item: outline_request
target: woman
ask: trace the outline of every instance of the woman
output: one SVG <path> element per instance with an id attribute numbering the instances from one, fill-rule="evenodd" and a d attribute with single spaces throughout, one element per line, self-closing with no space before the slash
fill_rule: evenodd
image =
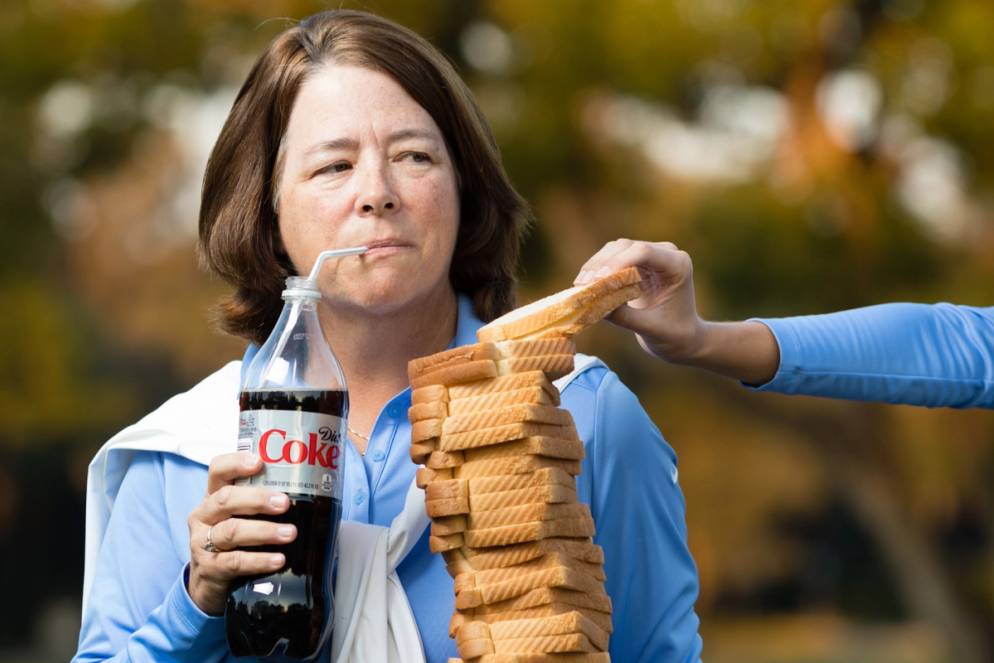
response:
<path id="1" fill-rule="evenodd" d="M 351 400 L 343 502 L 345 519 L 386 525 L 399 513 L 416 469 L 409 458 L 407 361 L 474 340 L 477 327 L 512 308 L 513 272 L 528 212 L 504 174 L 490 130 L 467 88 L 444 58 L 421 38 L 388 21 L 361 12 L 331 11 L 311 17 L 277 37 L 253 68 L 234 105 L 208 164 L 201 213 L 201 245 L 207 264 L 237 288 L 223 310 L 225 328 L 257 345 L 269 334 L 280 308 L 279 293 L 287 274 L 307 272 L 320 250 L 363 244 L 373 247 L 367 254 L 329 263 L 320 276 L 322 326 L 346 374 Z M 120 477 L 104 535 L 86 543 L 94 561 L 84 592 L 84 621 L 76 660 L 218 661 L 228 657 L 220 614 L 228 584 L 240 576 L 274 571 L 284 560 L 245 548 L 293 540 L 296 532 L 238 516 L 285 511 L 287 496 L 233 484 L 235 479 L 260 471 L 259 459 L 228 453 L 235 439 L 197 439 L 198 453 L 183 455 L 166 450 L 122 453 L 90 470 Z M 594 362 L 563 391 L 562 404 L 572 412 L 587 449 L 577 493 L 591 508 L 606 557 L 607 588 L 615 608 L 611 655 L 618 661 L 695 661 L 701 650 L 693 604 L 698 591 L 695 567 L 688 551 L 683 498 L 676 480 L 675 456 L 633 396 L 601 362 Z M 457 652 L 446 631 L 453 604 L 452 582 L 440 557 L 429 552 L 426 533 L 398 568 L 429 661 L 442 662 Z M 191 410 L 231 408 L 236 394 L 178 401 Z M 238 367 L 227 367 L 201 384 L 217 384 Z M 158 417 L 183 424 L 168 402 Z M 205 551 L 209 531 L 217 552 Z"/>
<path id="2" fill-rule="evenodd" d="M 650 242 L 620 239 L 607 244 L 584 264 L 576 281 L 577 285 L 614 270 L 636 265 L 652 276 L 653 292 L 615 311 L 611 320 L 634 332 L 647 353 L 671 362 L 703 368 L 735 378 L 762 391 L 930 406 L 994 408 L 994 308 L 943 304 L 932 305 L 895 303 L 821 315 L 715 323 L 702 321 L 696 312 L 691 257 L 669 242 Z"/>

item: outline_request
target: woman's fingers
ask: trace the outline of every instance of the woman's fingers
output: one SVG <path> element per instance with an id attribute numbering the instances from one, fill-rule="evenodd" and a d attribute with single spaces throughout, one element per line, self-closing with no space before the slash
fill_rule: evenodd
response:
<path id="1" fill-rule="evenodd" d="M 254 486 L 239 486 L 225 485 L 204 499 L 191 516 L 192 520 L 198 521 L 210 526 L 236 515 L 277 514 L 285 512 L 289 506 L 289 498 L 285 494 Z"/>
<path id="2" fill-rule="evenodd" d="M 214 525 L 209 528 L 210 540 L 219 551 L 232 551 L 239 548 L 264 545 L 282 545 L 290 542 L 296 538 L 297 531 L 294 525 L 258 520 L 234 518 L 230 518 Z M 207 534 L 204 539 L 205 544 Z"/>
<path id="3" fill-rule="evenodd" d="M 655 243 L 620 239 L 607 244 L 584 264 L 574 284 L 581 285 L 630 266 L 636 266 L 648 271 L 660 274 L 662 283 L 677 282 L 692 274 L 692 263 L 688 254 L 680 250 L 672 242 L 659 242 Z"/>
<path id="4" fill-rule="evenodd" d="M 208 496 L 224 486 L 232 483 L 238 479 L 255 475 L 262 469 L 261 459 L 255 455 L 245 451 L 235 453 L 219 455 L 212 460 L 209 467 L 207 490 Z"/>

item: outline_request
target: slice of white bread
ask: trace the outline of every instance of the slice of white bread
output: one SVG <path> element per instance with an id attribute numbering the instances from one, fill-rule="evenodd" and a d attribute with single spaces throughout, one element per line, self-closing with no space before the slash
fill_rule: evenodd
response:
<path id="1" fill-rule="evenodd" d="M 605 652 L 595 652 L 591 653 L 503 653 L 487 654 L 471 660 L 452 658 L 448 659 L 448 663 L 610 663 L 610 655 Z"/>
<path id="2" fill-rule="evenodd" d="M 554 484 L 493 493 L 483 493 L 479 495 L 470 495 L 470 512 L 482 512 L 501 509 L 531 503 L 563 503 L 576 502 L 577 494 L 575 488 Z"/>
<path id="3" fill-rule="evenodd" d="M 439 401 L 422 404 L 434 406 L 433 411 L 440 411 L 440 406 L 445 407 L 446 415 L 457 416 L 471 412 L 495 409 L 514 404 L 531 404 L 559 406 L 560 402 L 558 392 L 554 396 L 541 386 L 531 386 L 509 391 L 497 392 L 459 399 L 444 403 Z M 420 406 L 412 406 L 411 410 Z"/>
<path id="4" fill-rule="evenodd" d="M 496 409 L 478 411 L 447 417 L 441 423 L 441 431 L 442 435 L 487 429 L 501 425 L 525 422 L 532 422 L 558 425 L 562 426 L 573 425 L 573 419 L 568 411 L 554 406 L 525 403 L 506 405 Z M 412 440 L 416 439 L 412 430 Z"/>
<path id="5" fill-rule="evenodd" d="M 527 456 L 513 456 L 464 462 L 455 468 L 455 478 L 466 479 L 471 479 L 486 477 L 497 478 L 498 482 L 505 479 L 505 475 L 529 474 L 537 470 L 545 468 L 556 468 L 574 477 L 580 473 L 581 465 L 580 461 L 556 459 L 542 456 L 529 455 Z"/>
<path id="6" fill-rule="evenodd" d="M 477 339 L 482 342 L 495 342 L 520 339 L 535 339 L 549 337 L 568 337 L 595 323 L 624 303 L 641 295 L 641 277 L 636 267 L 630 267 L 583 286 L 578 286 L 564 290 L 514 310 L 492 321 L 477 331 Z"/>
<path id="7" fill-rule="evenodd" d="M 532 454 L 554 458 L 577 460 L 582 460 L 586 454 L 581 440 L 533 436 L 500 444 L 464 450 L 465 460 L 471 461 L 510 456 Z"/>
<path id="8" fill-rule="evenodd" d="M 539 521 L 551 521 L 559 519 L 568 519 L 589 517 L 590 513 L 589 508 L 586 504 L 574 502 L 572 503 L 534 503 L 508 507 L 496 510 L 474 512 L 469 510 L 468 521 L 469 530 L 481 530 Z"/>
<path id="9" fill-rule="evenodd" d="M 518 422 L 455 433 L 442 434 L 438 443 L 438 449 L 442 451 L 457 451 L 502 443 L 523 438 L 535 436 L 542 436 L 567 439 L 577 437 L 575 427 L 571 424 L 552 424 L 529 422 Z M 421 434 L 426 434 L 430 426 L 426 425 Z M 413 426 L 427 423 L 419 422 Z"/>
<path id="10" fill-rule="evenodd" d="M 417 374 L 410 378 L 411 388 L 418 389 L 433 385 L 447 385 L 472 382 L 495 377 L 499 374 L 496 362 L 490 359 L 483 359 L 450 365 L 428 372 Z"/>
<path id="11" fill-rule="evenodd" d="M 494 361 L 502 356 L 495 344 L 483 342 L 474 344 L 461 346 L 426 356 L 414 359 L 408 362 L 408 377 L 412 381 L 425 375 L 443 369 L 484 360 Z"/>
<path id="12" fill-rule="evenodd" d="M 482 569 L 512 566 L 551 553 L 562 553 L 586 562 L 604 564 L 603 550 L 589 539 L 561 539 L 557 538 L 487 549 L 464 548 L 461 552 L 470 562 L 475 569 Z"/>
<path id="13" fill-rule="evenodd" d="M 440 400 L 413 404 L 408 411 L 408 416 L 409 420 L 412 424 L 419 421 L 429 419 L 443 419 L 449 416 L 449 412 L 448 403 Z"/>
<path id="14" fill-rule="evenodd" d="M 572 556 L 564 552 L 552 551 L 514 565 L 496 567 L 488 569 L 480 569 L 472 568 L 473 559 L 461 555 L 458 551 L 446 553 L 445 557 L 448 569 L 454 573 L 453 577 L 468 573 L 474 574 L 478 584 L 490 583 L 518 576 L 523 573 L 556 566 L 564 566 L 584 573 L 594 579 L 600 581 L 605 581 L 605 576 L 602 564 L 585 561 Z"/>
<path id="15" fill-rule="evenodd" d="M 482 605 L 492 604 L 518 597 L 535 589 L 548 588 L 565 588 L 584 593 L 604 594 L 603 583 L 580 571 L 566 566 L 554 566 L 535 570 L 501 569 L 493 571 L 461 574 L 454 578 L 454 588 L 456 593 L 455 608 L 460 609 L 472 608 Z M 480 573 L 496 573 L 499 572 L 511 572 L 491 582 L 485 582 L 477 579 Z"/>
<path id="16" fill-rule="evenodd" d="M 613 629 L 610 614 L 586 608 L 580 608 L 561 603 L 551 603 L 545 605 L 519 610 L 508 610 L 500 612 L 482 612 L 476 609 L 471 609 L 463 612 L 455 611 L 450 624 L 450 634 L 453 638 L 459 624 L 454 622 L 481 621 L 491 624 L 518 619 L 528 619 L 553 616 L 570 612 L 579 612 L 592 621 L 606 633 L 611 633 Z M 462 619 L 455 618 L 458 614 Z"/>
<path id="17" fill-rule="evenodd" d="M 574 369 L 574 354 L 556 354 L 504 359 L 497 361 L 498 375 L 505 375 L 538 370 L 543 372 L 551 381 L 566 375 Z"/>
<path id="18" fill-rule="evenodd" d="M 480 658 L 499 654 L 568 652 L 591 652 L 595 651 L 594 647 L 587 637 L 581 634 L 570 634 L 568 635 L 550 635 L 495 641 L 488 638 L 472 640 L 457 641 L 457 647 L 464 660 L 476 662 Z"/>
<path id="19" fill-rule="evenodd" d="M 457 642 L 462 641 L 487 638 L 495 641 L 546 635 L 562 635 L 579 633 L 587 636 L 597 649 L 602 650 L 607 648 L 610 634 L 599 626 L 580 611 L 573 611 L 544 617 L 528 618 L 489 623 L 484 621 L 467 621 L 457 631 L 456 638 Z"/>
<path id="20" fill-rule="evenodd" d="M 573 476 L 556 467 L 544 467 L 527 474 L 519 474 L 495 476 L 483 476 L 469 480 L 470 484 L 470 491 L 472 495 L 522 489 L 550 484 L 558 484 L 575 489 L 575 480 Z M 511 446 L 519 442 L 510 442 Z M 536 438 L 526 438 L 530 440 Z"/>
<path id="21" fill-rule="evenodd" d="M 543 587 L 531 591 L 525 594 L 503 602 L 476 607 L 475 614 L 502 613 L 539 607 L 554 604 L 563 604 L 593 610 L 607 614 L 612 613 L 612 605 L 610 597 L 603 593 L 592 593 L 567 589 L 547 587 Z"/>
<path id="22" fill-rule="evenodd" d="M 493 379 L 484 379 L 471 383 L 450 385 L 447 390 L 447 396 L 450 401 L 476 396 L 514 390 L 534 386 L 539 386 L 546 390 L 552 398 L 559 398 L 559 393 L 557 389 L 542 371 L 534 370 L 526 372 L 499 376 Z"/>
<path id="23" fill-rule="evenodd" d="M 556 553 L 574 558 L 579 562 L 592 565 L 603 565 L 603 553 L 600 547 L 587 540 L 581 539 L 569 539 L 551 538 L 532 542 L 486 549 L 462 548 L 458 550 L 445 552 L 443 556 L 448 567 L 456 572 L 455 575 L 466 572 L 518 566 Z"/>
<path id="24" fill-rule="evenodd" d="M 569 519 L 545 520 L 484 529 L 469 530 L 463 533 L 464 545 L 477 548 L 501 546 L 553 537 L 589 537 L 594 535 L 594 523 L 589 516 Z"/>

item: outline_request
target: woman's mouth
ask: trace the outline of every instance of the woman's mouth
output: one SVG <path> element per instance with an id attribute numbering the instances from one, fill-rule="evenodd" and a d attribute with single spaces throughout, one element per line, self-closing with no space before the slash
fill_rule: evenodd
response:
<path id="1" fill-rule="evenodd" d="M 377 241 L 367 243 L 368 251 L 361 256 L 362 258 L 379 257 L 384 257 L 396 254 L 412 247 L 403 242 L 392 240 L 387 241 Z"/>

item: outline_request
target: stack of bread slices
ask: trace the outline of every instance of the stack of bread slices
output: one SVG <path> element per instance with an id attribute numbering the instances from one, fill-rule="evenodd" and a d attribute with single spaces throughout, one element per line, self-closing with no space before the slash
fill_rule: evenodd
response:
<path id="1" fill-rule="evenodd" d="M 449 628 L 466 663 L 606 662 L 611 629 L 611 602 L 604 589 L 603 550 L 592 542 L 594 525 L 588 506 L 578 502 L 575 481 L 585 452 L 569 412 L 560 408 L 560 394 L 552 381 L 573 371 L 575 348 L 571 336 L 640 294 L 639 273 L 632 267 L 585 286 L 573 288 L 515 310 L 478 330 L 478 343 L 410 361 L 409 374 L 412 387 L 412 460 L 420 466 L 416 481 L 425 490 L 427 514 L 432 518 L 430 545 L 433 552 L 441 552 L 454 579 L 455 611 Z"/>

